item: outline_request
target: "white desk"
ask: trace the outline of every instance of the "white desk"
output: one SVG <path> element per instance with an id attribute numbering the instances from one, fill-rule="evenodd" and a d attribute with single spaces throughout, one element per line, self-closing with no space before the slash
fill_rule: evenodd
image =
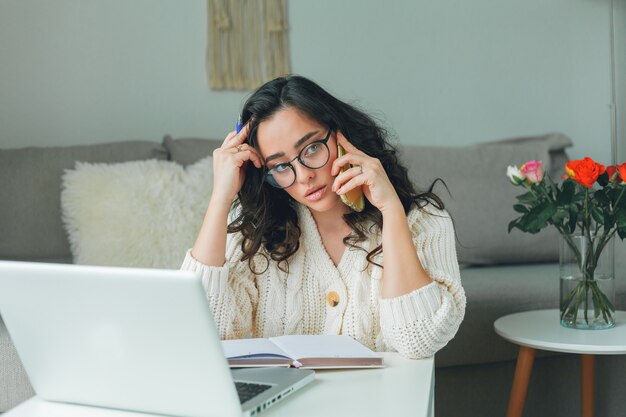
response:
<path id="1" fill-rule="evenodd" d="M 402 358 L 398 353 L 384 353 L 385 369 L 336 370 L 317 371 L 315 381 L 297 392 L 290 398 L 279 403 L 260 415 L 270 417 L 289 417 L 326 416 L 331 415 L 346 416 L 357 415 L 363 417 L 395 416 L 434 417 L 434 359 L 412 360 Z M 149 415 L 144 414 L 74 405 L 48 402 L 34 396 L 1 416 L 4 417 L 145 417 Z"/>
<path id="2" fill-rule="evenodd" d="M 502 317 L 495 321 L 494 326 L 496 333 L 505 339 L 521 346 L 520 347 L 507 413 L 507 417 L 521 417 L 533 364 L 536 349 L 560 352 L 581 354 L 581 413 L 583 417 L 593 417 L 594 401 L 594 389 L 595 355 L 607 355 L 626 354 L 626 311 L 615 311 L 616 326 L 610 329 L 596 330 L 584 330 L 567 328 L 560 325 L 559 318 L 559 309 L 520 312 Z"/>

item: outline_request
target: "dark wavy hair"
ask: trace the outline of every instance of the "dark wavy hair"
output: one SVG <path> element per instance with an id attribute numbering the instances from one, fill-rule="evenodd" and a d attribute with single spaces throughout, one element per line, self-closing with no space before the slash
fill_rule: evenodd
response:
<path id="1" fill-rule="evenodd" d="M 258 150 L 257 137 L 257 126 L 281 109 L 294 108 L 329 129 L 339 131 L 356 147 L 368 155 L 379 159 L 399 197 L 406 213 L 415 205 L 420 208 L 430 203 L 440 209 L 444 208 L 443 201 L 432 192 L 436 181 L 424 193 L 417 193 L 408 177 L 408 170 L 399 162 L 397 149 L 389 143 L 387 131 L 361 110 L 336 98 L 312 81 L 301 76 L 291 75 L 269 81 L 254 92 L 246 101 L 241 116 L 243 124 L 250 122 L 248 143 Z M 243 238 L 241 246 L 243 254 L 241 261 L 247 261 L 251 270 L 258 275 L 270 266 L 267 254 L 284 272 L 288 272 L 288 260 L 299 248 L 299 239 L 301 234 L 295 202 L 285 190 L 274 187 L 264 181 L 264 172 L 248 163 L 243 185 L 233 206 L 238 215 L 228 226 L 228 233 L 242 232 Z M 342 216 L 354 232 L 344 238 L 344 244 L 361 249 L 357 243 L 367 240 L 367 234 L 382 229 L 383 221 L 381 212 L 366 199 L 364 211 L 360 212 L 351 212 Z M 384 250 L 380 244 L 367 254 L 367 261 L 378 266 L 372 259 Z M 255 256 L 265 257 L 265 269 L 257 271 L 253 264 Z M 263 246 L 265 253 L 259 250 Z"/>

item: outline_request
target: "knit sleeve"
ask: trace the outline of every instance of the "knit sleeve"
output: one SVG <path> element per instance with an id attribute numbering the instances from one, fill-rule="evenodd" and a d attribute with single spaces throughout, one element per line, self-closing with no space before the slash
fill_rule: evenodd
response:
<path id="1" fill-rule="evenodd" d="M 240 240 L 236 236 L 230 233 L 227 237 L 226 254 L 226 263 L 221 267 L 207 266 L 194 258 L 189 249 L 180 269 L 193 271 L 200 275 L 209 303 L 219 335 L 221 340 L 249 337 L 253 334 L 253 318 L 257 308 L 258 294 L 254 275 L 248 266 L 248 262 L 239 261 L 241 257 Z"/>
<path id="2" fill-rule="evenodd" d="M 407 215 L 409 225 L 420 262 L 433 282 L 410 293 L 397 297 L 380 300 L 380 320 L 385 343 L 408 358 L 420 358 L 432 356 L 454 337 L 464 317 L 466 302 L 465 294 L 461 282 L 455 246 L 455 237 L 452 221 L 447 212 L 429 206 L 420 210 L 414 208 Z"/>

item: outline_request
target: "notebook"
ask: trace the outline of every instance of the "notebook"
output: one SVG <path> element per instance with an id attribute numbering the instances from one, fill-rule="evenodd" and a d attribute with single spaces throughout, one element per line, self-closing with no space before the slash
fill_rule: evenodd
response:
<path id="1" fill-rule="evenodd" d="M 190 271 L 103 267 L 0 261 L 0 313 L 37 395 L 44 400 L 176 416 L 254 416 L 313 380 L 313 370 L 270 368 L 231 370 L 224 355 L 200 278 Z"/>
<path id="2" fill-rule="evenodd" d="M 223 349 L 231 367 L 285 366 L 306 369 L 355 368 L 379 368 L 384 366 L 382 355 L 371 350 L 347 335 L 289 335 L 269 338 L 259 338 L 222 341 Z"/>

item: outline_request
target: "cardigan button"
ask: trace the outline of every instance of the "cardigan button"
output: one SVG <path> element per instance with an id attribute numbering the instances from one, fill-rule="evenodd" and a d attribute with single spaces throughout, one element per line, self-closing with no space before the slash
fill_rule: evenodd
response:
<path id="1" fill-rule="evenodd" d="M 332 307 L 336 307 L 339 303 L 340 298 L 338 293 L 334 291 L 331 291 L 327 293 L 326 300 L 329 306 Z"/>

